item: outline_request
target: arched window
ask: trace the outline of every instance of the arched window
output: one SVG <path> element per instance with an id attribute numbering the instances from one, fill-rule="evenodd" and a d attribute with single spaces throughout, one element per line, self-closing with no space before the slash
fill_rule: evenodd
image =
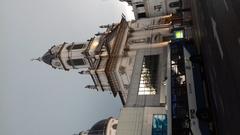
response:
<path id="1" fill-rule="evenodd" d="M 155 7 L 154 5 L 154 10 L 159 11 L 161 11 L 162 7 L 162 5 L 156 5 Z"/>
<path id="2" fill-rule="evenodd" d="M 154 35 L 154 37 L 152 38 L 154 38 L 152 42 L 153 43 L 166 42 L 171 40 L 172 36 L 164 36 L 160 34 L 156 34 L 158 35 Z"/>
<path id="3" fill-rule="evenodd" d="M 61 63 L 57 61 L 55 63 L 54 61 L 54 65 L 57 67 L 60 67 L 61 65 Z"/>
<path id="4" fill-rule="evenodd" d="M 162 38 L 162 35 L 160 34 L 156 34 L 158 35 L 154 35 L 154 40 L 151 42 L 156 43 L 157 43 L 161 42 Z"/>
<path id="5" fill-rule="evenodd" d="M 81 49 L 85 47 L 85 44 L 77 44 L 75 45 L 71 45 L 65 48 L 68 50 Z"/>
<path id="6" fill-rule="evenodd" d="M 144 7 L 144 4 L 139 4 L 135 6 L 137 7 L 136 8 Z"/>
<path id="7" fill-rule="evenodd" d="M 169 5 L 170 8 L 180 7 L 181 5 L 182 4 L 178 1 L 176 2 L 171 2 Z"/>
<path id="8" fill-rule="evenodd" d="M 68 60 L 67 63 L 71 66 L 85 65 L 85 61 L 82 59 L 71 59 L 73 60 Z"/>
<path id="9" fill-rule="evenodd" d="M 145 12 L 143 13 L 138 13 L 138 17 L 139 19 L 144 18 L 146 18 L 146 13 Z"/>

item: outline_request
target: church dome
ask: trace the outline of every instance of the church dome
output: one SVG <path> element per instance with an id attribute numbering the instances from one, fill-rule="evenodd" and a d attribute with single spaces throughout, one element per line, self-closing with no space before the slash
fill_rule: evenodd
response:
<path id="1" fill-rule="evenodd" d="M 102 120 L 94 124 L 89 130 L 80 132 L 78 135 L 116 135 L 116 132 L 118 120 L 114 118 L 110 117 L 110 118 Z"/>
<path id="2" fill-rule="evenodd" d="M 88 133 L 88 135 L 106 135 L 107 126 L 109 121 L 111 118 L 107 118 L 109 119 L 105 119 L 98 122 L 94 124 L 91 128 Z"/>

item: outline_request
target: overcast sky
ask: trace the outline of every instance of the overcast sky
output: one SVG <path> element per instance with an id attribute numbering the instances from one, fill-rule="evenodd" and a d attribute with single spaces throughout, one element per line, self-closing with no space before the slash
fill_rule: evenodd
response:
<path id="1" fill-rule="evenodd" d="M 121 107 L 121 103 L 119 97 L 115 98 L 107 92 L 98 92 L 84 88 L 85 85 L 93 83 L 89 76 L 81 76 L 75 71 L 67 72 L 53 69 L 44 63 L 35 62 L 31 62 L 30 59 L 42 56 L 52 45 L 67 42 L 72 42 L 85 41 L 91 37 L 100 30 L 98 26 L 120 21 L 121 14 L 125 13 L 128 19 L 133 18 L 130 8 L 124 3 L 118 2 L 118 0 L 0 0 L 0 70 L 0 135 L 70 135 L 89 128 L 96 122 L 102 119 L 112 116 L 118 116 Z"/>

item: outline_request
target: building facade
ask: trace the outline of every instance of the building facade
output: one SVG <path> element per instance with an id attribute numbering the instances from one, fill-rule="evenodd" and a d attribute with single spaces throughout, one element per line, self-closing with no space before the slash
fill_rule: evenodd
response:
<path id="1" fill-rule="evenodd" d="M 137 20 L 127 21 L 123 15 L 121 22 L 115 24 L 99 26 L 106 31 L 97 34 L 86 42 L 80 43 L 64 43 L 51 48 L 41 57 L 37 60 L 42 61 L 56 69 L 69 70 L 74 69 L 79 70 L 79 74 L 89 74 L 93 81 L 93 85 L 87 85 L 86 88 L 112 92 L 114 96 L 119 95 L 124 107 L 121 111 L 118 121 L 113 119 L 113 123 L 108 126 L 112 118 L 101 121 L 94 125 L 90 130 L 80 133 L 79 135 L 153 135 L 187 135 L 191 134 L 200 135 L 204 132 L 199 126 L 207 123 L 198 120 L 197 113 L 197 108 L 202 108 L 201 104 L 195 103 L 200 98 L 196 98 L 195 89 L 201 90 L 199 83 L 199 79 L 193 75 L 198 73 L 198 65 L 191 62 L 191 57 L 195 54 L 188 39 L 191 39 L 191 28 L 189 28 L 179 14 L 174 14 L 177 9 L 181 6 L 181 1 L 173 0 L 120 0 L 128 2 L 132 7 Z"/>
<path id="2" fill-rule="evenodd" d="M 123 108 L 119 117 L 119 122 L 117 130 L 117 135 L 135 135 L 133 134 L 142 135 L 168 135 L 168 122 L 166 108 L 160 107 L 125 107 L 127 108 Z"/>
<path id="3" fill-rule="evenodd" d="M 160 16 L 162 17 L 147 18 L 139 20 L 127 21 L 123 17 L 120 23 L 110 25 L 100 26 L 106 29 L 104 33 L 98 33 L 92 38 L 86 42 L 80 43 L 72 42 L 74 43 L 65 43 L 51 47 L 43 56 L 37 59 L 44 62 L 52 67 L 56 69 L 68 70 L 75 69 L 80 71 L 79 74 L 88 74 L 91 76 L 94 83 L 93 85 L 87 85 L 86 88 L 95 89 L 103 91 L 111 91 L 114 96 L 119 95 L 124 106 L 126 104 L 128 93 L 129 88 L 133 86 L 130 83 L 133 77 L 133 73 L 135 69 L 134 65 L 136 65 L 135 63 L 145 55 L 150 55 L 153 53 L 158 56 L 161 49 L 155 50 L 168 45 L 172 36 L 171 29 L 172 31 L 172 15 Z"/>
<path id="4" fill-rule="evenodd" d="M 182 4 L 181 0 L 119 0 L 122 1 L 127 2 L 128 4 L 132 6 L 135 18 L 137 19 L 153 17 L 162 16 L 173 13 L 177 12 L 175 11 L 180 8 Z"/>

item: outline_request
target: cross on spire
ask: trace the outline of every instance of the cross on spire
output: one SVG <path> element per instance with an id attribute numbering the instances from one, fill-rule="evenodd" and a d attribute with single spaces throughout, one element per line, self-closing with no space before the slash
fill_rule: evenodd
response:
<path id="1" fill-rule="evenodd" d="M 36 58 L 31 59 L 31 61 L 35 61 L 34 60 L 41 62 L 42 60 L 42 58 L 40 57 Z"/>

